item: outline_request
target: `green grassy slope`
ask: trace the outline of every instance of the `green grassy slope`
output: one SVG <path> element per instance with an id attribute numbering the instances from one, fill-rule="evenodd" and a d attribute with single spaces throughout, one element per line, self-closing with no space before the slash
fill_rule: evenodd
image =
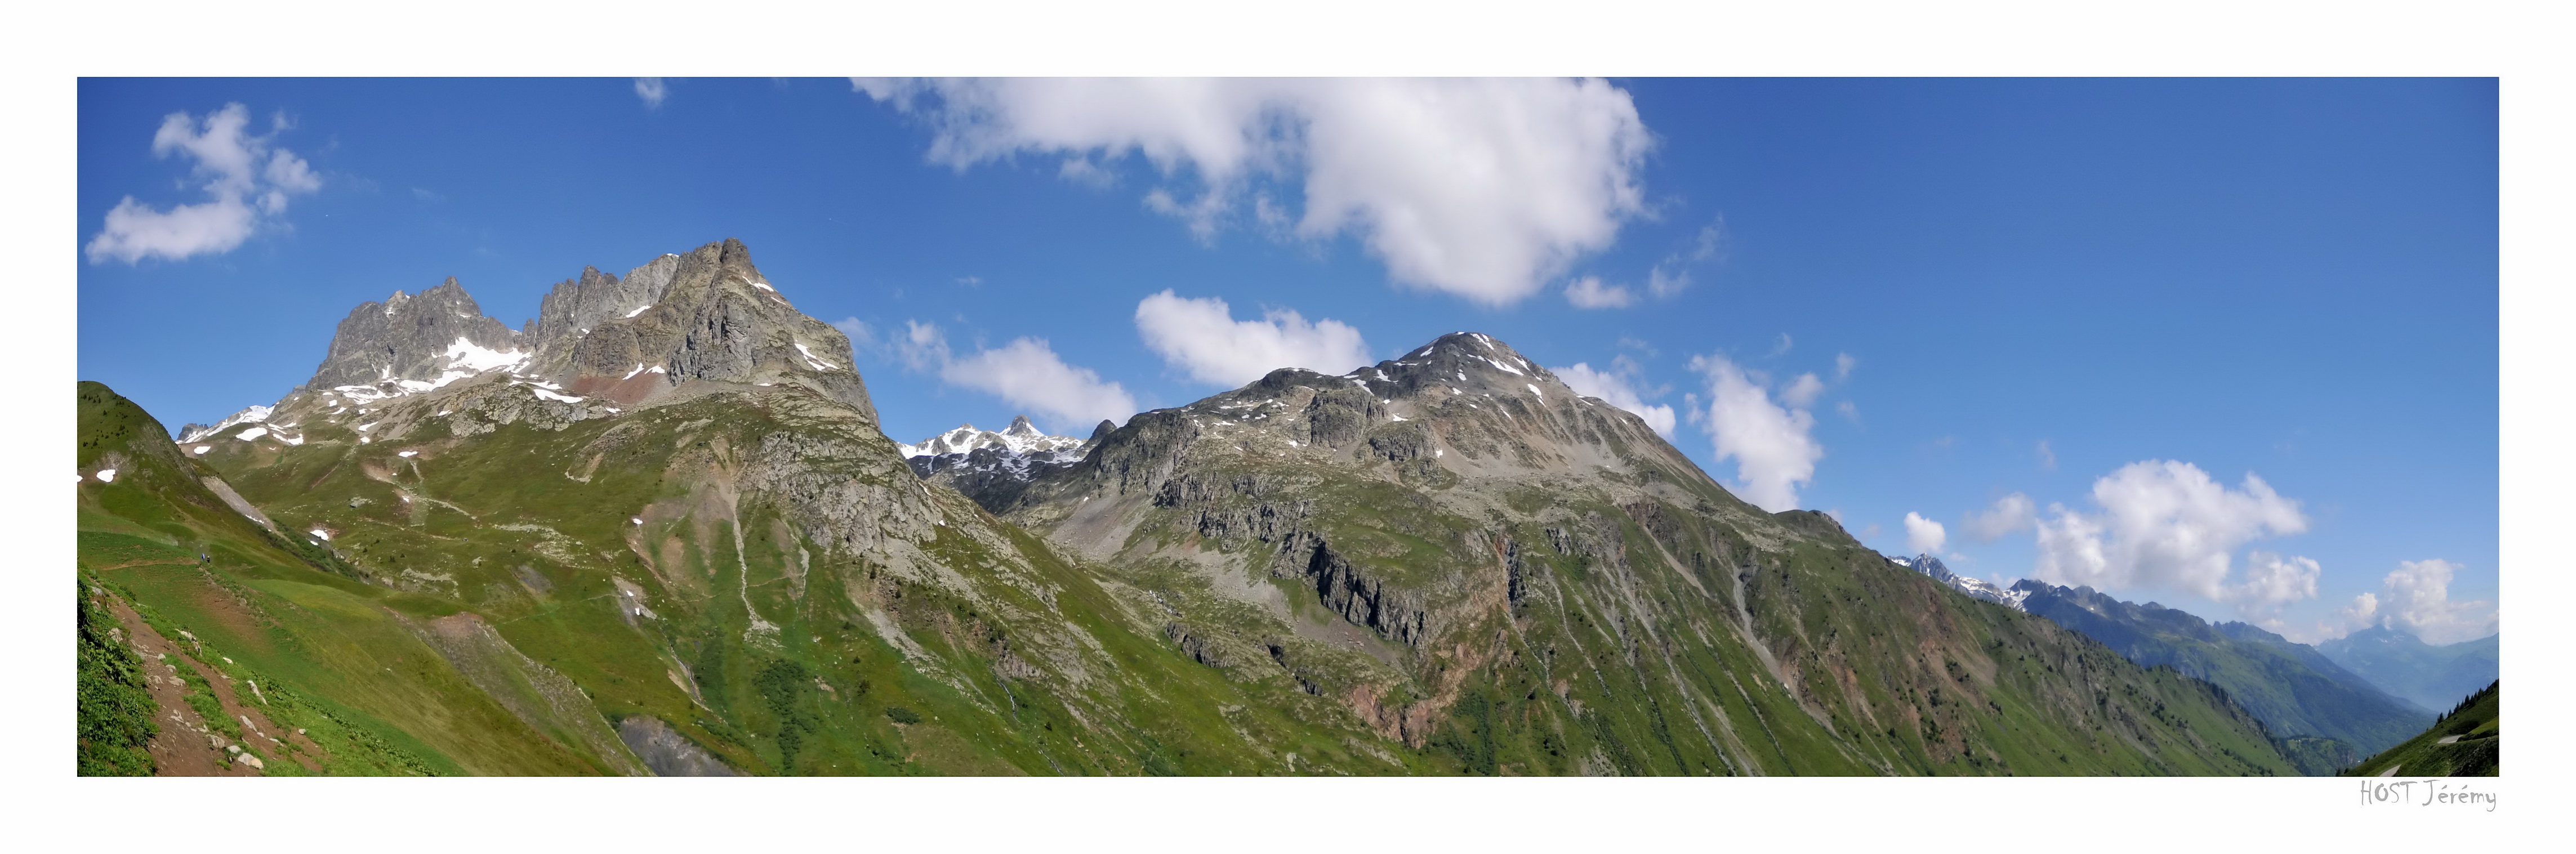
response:
<path id="1" fill-rule="evenodd" d="M 1403 773 L 1437 769 L 1437 762 L 1382 746 L 1349 710 L 1305 693 L 1289 679 L 1241 681 L 1202 665 L 1135 621 L 1133 600 L 952 492 L 923 490 L 879 433 L 834 404 L 784 389 L 716 395 L 550 430 L 520 422 L 460 437 L 441 422 L 369 443 L 323 423 L 307 424 L 301 446 L 219 440 L 204 459 L 288 530 L 329 532 L 327 547 L 351 568 L 350 588 L 422 609 L 425 616 L 471 613 L 528 658 L 580 686 L 604 718 L 655 717 L 731 768 L 758 774 L 1114 774 Z M 921 543 L 886 538 L 862 552 L 834 539 L 812 512 L 885 507 L 910 490 L 936 512 Z M 830 502 L 797 496 L 805 489 L 840 490 Z"/>
<path id="2" fill-rule="evenodd" d="M 2429 728 L 2412 739 L 2357 764 L 2344 772 L 2346 776 L 2372 777 L 2377 776 L 2433 777 L 2446 776 L 2500 776 L 2500 685 L 2498 681 L 2464 699 Z"/>
<path id="3" fill-rule="evenodd" d="M 154 720 L 156 705 L 144 684 L 141 659 L 109 632 L 114 622 L 92 599 L 91 585 L 83 581 L 78 598 L 77 685 L 76 691 L 78 731 L 77 773 L 82 776 L 150 776 L 157 768 L 146 747 L 160 729 Z"/>
<path id="4" fill-rule="evenodd" d="M 82 482 L 80 562 L 169 629 L 193 631 L 238 678 L 258 680 L 309 713 L 286 725 L 340 733 L 346 773 L 590 774 L 631 772 L 640 759 L 600 733 L 651 717 L 726 767 L 759 774 L 1391 774 L 1404 773 L 1911 774 L 2296 774 L 2224 693 L 2168 669 L 2143 669 L 2079 635 L 1894 570 L 1814 514 L 1761 515 L 1710 485 L 1691 504 L 1625 505 L 1595 494 L 1532 494 L 1587 520 L 1579 538 L 1526 519 L 1470 519 L 1425 505 L 1418 485 L 1314 481 L 1333 501 L 1308 530 L 1379 575 L 1365 580 L 1397 595 L 1475 579 L 1436 595 L 1492 598 L 1418 647 L 1351 624 L 1350 606 L 1292 578 L 1261 582 L 1289 604 L 1284 620 L 1169 559 L 1079 564 L 953 492 L 919 486 L 872 423 L 798 388 L 741 389 L 555 427 L 428 416 L 367 441 L 317 419 L 294 445 L 218 438 L 201 457 L 181 459 L 149 417 L 101 386 L 82 385 L 83 471 L 118 453 L 115 482 Z M 217 472 L 288 534 L 276 535 L 230 509 L 195 478 Z M 1202 537 L 1175 514 L 1135 531 L 1137 539 Z M 1477 542 L 1499 532 L 1521 558 L 1510 572 Z M 1257 538 L 1216 538 L 1218 549 L 1277 549 Z M 466 404 L 427 398 L 387 405 L 434 408 Z"/>
<path id="5" fill-rule="evenodd" d="M 1072 529 L 1123 531 L 1108 573 L 1149 594 L 1178 643 L 1204 652 L 1210 665 L 1248 679 L 1286 675 L 1317 694 L 1351 703 L 1379 733 L 1472 774 L 2253 774 L 2298 774 L 2251 716 L 2211 685 L 2165 668 L 2145 668 L 2046 620 L 1970 599 L 1918 575 L 1894 569 L 1818 513 L 1764 514 L 1679 464 L 1626 476 L 1606 470 L 1481 487 L 1416 461 L 1391 473 L 1280 453 L 1187 454 L 1193 426 L 1166 410 L 1140 415 L 1089 460 L 1031 488 L 1011 515 L 1060 537 Z M 1294 652 L 1315 638 L 1372 653 L 1375 660 L 1314 662 Z M 1362 437 L 1355 447 L 1398 447 L 1421 422 L 1397 422 Z M 1125 502 L 1132 528 L 1081 515 L 1093 503 Z M 1286 605 L 1265 610 L 1229 577 L 1272 586 Z M 1444 502 L 1445 491 L 1482 487 L 1493 502 L 1474 512 L 1480 497 Z M 1541 417 L 1517 401 L 1502 401 L 1519 420 Z"/>

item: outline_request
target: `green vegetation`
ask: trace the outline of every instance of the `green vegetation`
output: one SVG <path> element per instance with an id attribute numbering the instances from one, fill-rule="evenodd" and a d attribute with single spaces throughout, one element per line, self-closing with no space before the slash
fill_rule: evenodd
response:
<path id="1" fill-rule="evenodd" d="M 2344 775 L 2364 777 L 2381 776 L 2431 777 L 2456 776 L 2500 776 L 2500 684 L 2499 680 L 2465 698 L 2422 733 L 2397 746 L 2352 766 Z"/>
<path id="2" fill-rule="evenodd" d="M 296 446 L 220 439 L 203 457 L 179 458 L 151 418 L 97 384 L 81 385 L 83 455 L 123 454 L 116 482 L 81 484 L 79 561 L 167 636 L 191 631 L 224 677 L 262 685 L 277 725 L 306 729 L 319 754 L 270 761 L 276 773 L 387 774 L 619 774 L 644 768 L 607 722 L 651 717 L 733 770 L 757 774 L 2293 774 L 2299 770 L 2226 692 L 2167 668 L 2142 668 L 2078 634 L 1894 570 L 1821 518 L 1764 515 L 1699 476 L 1642 464 L 1634 482 L 1542 479 L 1473 513 L 1446 502 L 1474 485 L 1442 469 L 1380 479 L 1337 467 L 1245 464 L 1189 471 L 1191 497 L 1153 503 L 1116 560 L 1077 560 L 950 490 L 922 488 L 873 425 L 798 388 L 722 392 L 559 426 L 490 418 L 474 395 L 526 394 L 494 382 L 427 401 L 381 401 L 372 442 L 316 418 Z M 198 480 L 216 474 L 278 524 L 280 535 L 236 513 Z"/>
<path id="3" fill-rule="evenodd" d="M 82 776 L 150 776 L 157 769 L 147 745 L 160 730 L 154 719 L 156 706 L 143 679 L 142 663 L 118 632 L 113 632 L 114 622 L 92 599 L 94 584 L 84 577 L 78 584 L 77 706 L 78 736 L 77 773 Z"/>

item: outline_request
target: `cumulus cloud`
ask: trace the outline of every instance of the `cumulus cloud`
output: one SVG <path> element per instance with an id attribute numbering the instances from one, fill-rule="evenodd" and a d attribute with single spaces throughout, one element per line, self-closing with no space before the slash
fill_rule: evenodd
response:
<path id="1" fill-rule="evenodd" d="M 1835 378 L 1837 382 L 1847 379 L 1858 363 L 1856 358 L 1847 353 L 1837 353 L 1835 361 Z"/>
<path id="2" fill-rule="evenodd" d="M 1598 398 L 1614 406 L 1637 415 L 1659 434 L 1669 440 L 1673 438 L 1677 419 L 1676 411 L 1670 405 L 1654 405 L 1644 402 L 1649 393 L 1642 388 L 1642 366 L 1624 355 L 1614 357 L 1611 371 L 1597 370 L 1585 363 L 1551 369 L 1563 383 L 1578 394 Z"/>
<path id="3" fill-rule="evenodd" d="M 1812 479 L 1816 462 L 1825 454 L 1821 446 L 1812 436 L 1813 416 L 1803 408 L 1785 407 L 1773 402 L 1769 392 L 1738 366 L 1722 356 L 1695 356 L 1690 367 L 1706 376 L 1708 396 L 1705 410 L 1694 411 L 1692 419 L 1710 435 L 1717 459 L 1736 459 L 1738 467 L 1736 491 L 1748 501 L 1773 513 L 1797 507 L 1797 488 Z"/>
<path id="4" fill-rule="evenodd" d="M 2091 496 L 2103 512 L 2090 514 L 2051 504 L 2052 519 L 2035 521 L 2039 551 L 2034 574 L 2053 583 L 2127 589 L 2172 589 L 2238 605 L 2249 614 L 2265 613 L 2291 601 L 2314 596 L 2315 561 L 2262 554 L 2250 561 L 2246 578 L 2232 582 L 2235 550 L 2257 539 L 2303 533 L 2308 523 L 2298 501 L 2282 497 L 2256 475 L 2247 474 L 2237 489 L 2228 489 L 2191 464 L 2175 461 L 2140 461 L 2096 480 Z"/>
<path id="5" fill-rule="evenodd" d="M 926 120 L 934 132 L 927 158 L 960 169 L 1024 154 L 1086 164 L 1139 155 L 1159 170 L 1167 183 L 1146 193 L 1149 208 L 1180 218 L 1204 241 L 1221 231 L 1247 198 L 1266 201 L 1265 187 L 1301 191 L 1302 213 L 1264 206 L 1296 238 L 1313 240 L 1353 233 L 1399 283 L 1450 292 L 1487 305 L 1509 305 L 1534 294 L 1576 258 L 1611 246 L 1623 222 L 1645 212 L 1640 170 L 1653 141 L 1627 92 L 1602 80 L 1526 79 L 1021 79 L 902 81 L 853 79 L 853 88 Z"/>
<path id="6" fill-rule="evenodd" d="M 659 77 L 637 77 L 633 79 L 634 91 L 648 109 L 658 108 L 666 99 L 668 92 L 664 79 Z"/>
<path id="7" fill-rule="evenodd" d="M 1227 303 L 1219 298 L 1180 298 L 1170 289 L 1144 298 L 1136 308 L 1135 323 L 1144 343 L 1171 365 L 1199 381 L 1227 387 L 1243 385 L 1282 367 L 1297 367 L 1334 375 L 1373 363 L 1367 346 L 1356 328 L 1329 318 L 1310 323 L 1294 310 L 1270 309 L 1261 320 L 1234 321 Z"/>
<path id="8" fill-rule="evenodd" d="M 2024 494 L 2016 492 L 1999 499 L 1987 510 L 1968 514 L 1963 524 L 1969 536 L 1981 542 L 1991 542 L 2013 533 L 2031 528 L 2036 520 L 2036 507 L 2034 502 Z"/>
<path id="9" fill-rule="evenodd" d="M 1942 523 L 1924 518 L 1913 512 L 1908 512 L 1902 520 L 1907 533 L 1907 550 L 1922 554 L 1938 553 L 1946 544 L 1946 529 Z"/>
<path id="10" fill-rule="evenodd" d="M 1585 276 L 1565 287 L 1564 295 L 1568 302 L 1577 308 L 1590 309 L 1625 308 L 1631 306 L 1635 300 L 1634 294 L 1625 286 L 1605 285 L 1597 276 Z"/>
<path id="11" fill-rule="evenodd" d="M 908 320 L 904 336 L 892 344 L 897 356 L 913 369 L 933 371 L 946 383 L 986 392 L 1059 424 L 1090 424 L 1104 419 L 1122 423 L 1139 409 L 1132 395 L 1116 382 L 1104 382 L 1095 371 L 1066 364 L 1043 338 L 1021 337 L 998 349 L 983 349 L 961 357 L 954 354 L 938 326 Z"/>
<path id="12" fill-rule="evenodd" d="M 2229 588 L 2227 598 L 2249 614 L 2271 613 L 2288 604 L 2314 598 L 2321 569 L 2319 562 L 2305 557 L 2285 557 L 2269 552 L 2255 551 L 2248 554 L 2244 581 Z"/>
<path id="13" fill-rule="evenodd" d="M 201 122 L 186 112 L 168 114 L 155 134 L 151 150 L 157 159 L 179 154 L 193 161 L 191 176 L 208 200 L 161 210 L 127 195 L 105 217 L 104 228 L 85 245 L 85 255 L 93 265 L 112 259 L 134 264 L 148 257 L 180 260 L 202 254 L 221 254 L 239 246 L 264 225 L 285 214 L 290 197 L 317 192 L 323 183 L 307 162 L 287 149 L 272 146 L 274 137 L 288 128 L 282 114 L 274 119 L 268 135 L 249 135 L 250 116 L 245 106 L 235 102 L 207 115 Z"/>
<path id="14" fill-rule="evenodd" d="M 2404 561 L 2383 579 L 2383 596 L 2367 592 L 2356 596 L 2351 605 L 2337 614 L 2345 630 L 2376 625 L 2405 630 L 2429 644 L 2442 645 L 2484 637 L 2498 632 L 2500 614 L 2493 601 L 2452 602 L 2448 597 L 2448 586 L 2461 565 L 2436 558 L 2419 561 Z"/>

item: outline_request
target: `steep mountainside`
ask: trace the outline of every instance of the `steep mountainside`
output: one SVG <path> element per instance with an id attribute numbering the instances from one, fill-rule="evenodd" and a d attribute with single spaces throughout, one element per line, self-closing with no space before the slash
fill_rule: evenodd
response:
<path id="1" fill-rule="evenodd" d="M 2411 633 L 2380 625 L 2354 632 L 2346 637 L 2318 644 L 2317 651 L 2346 669 L 2365 678 L 2386 691 L 2427 710 L 2444 709 L 2499 677 L 2500 634 L 2443 646 L 2428 645 Z"/>
<path id="2" fill-rule="evenodd" d="M 386 627 L 384 649 L 411 649 L 392 670 L 340 658 L 289 671 L 285 652 L 263 661 L 277 683 L 387 723 L 433 771 L 477 773 L 1402 773 L 1441 770 L 1438 761 L 1380 742 L 1352 711 L 1300 692 L 1294 682 L 1236 683 L 1206 669 L 1163 634 L 1147 608 L 956 493 L 920 484 L 877 425 L 840 333 L 795 311 L 731 241 L 678 256 L 649 306 L 591 274 L 558 289 L 538 332 L 580 337 L 536 342 L 529 357 L 422 388 L 388 382 L 346 389 L 315 382 L 250 419 L 163 451 L 220 472 L 244 503 L 225 512 L 238 529 L 256 512 L 283 533 L 270 548 L 303 550 L 312 560 L 185 569 L 239 594 L 293 632 L 324 616 Z M 343 671 L 359 679 L 416 679 L 470 693 L 441 700 L 339 692 Z M 102 580 L 133 587 L 138 604 L 173 614 L 194 594 L 143 585 L 120 569 L 100 569 Z M 260 628 L 189 617 L 196 636 L 231 650 L 265 643 Z M 258 572 L 285 591 L 329 588 L 339 598 L 309 604 L 264 598 Z M 351 641 L 348 656 L 395 654 Z"/>
<path id="3" fill-rule="evenodd" d="M 2151 603 L 2140 605 L 2118 600 L 2087 587 L 2065 588 L 2025 579 L 2014 586 L 2029 611 L 2096 639 L 2142 665 L 2166 665 L 2218 685 L 2262 720 L 2276 737 L 2317 736 L 2341 741 L 2357 752 L 2327 767 L 2309 769 L 2327 774 L 2361 755 L 2381 750 L 2409 737 L 2429 722 L 2431 716 L 2381 691 L 2366 680 L 2335 665 L 2313 649 L 2244 623 L 2209 624 L 2197 616 Z"/>
<path id="4" fill-rule="evenodd" d="M 1383 737 L 1444 754 L 1477 773 L 1874 774 L 2295 773 L 2253 718 L 2206 683 L 2134 663 L 2056 624 L 1968 598 L 1859 546 L 1829 518 L 1806 510 L 1769 514 L 1733 498 L 1632 414 L 1574 393 L 1547 371 L 1485 335 L 1459 332 L 1391 361 L 1336 377 L 1291 369 L 1185 407 L 1143 413 L 1103 438 L 1084 460 L 990 503 L 1159 607 L 1165 635 L 1232 680 L 1255 683 L 1284 677 L 1356 711 Z"/>
<path id="5" fill-rule="evenodd" d="M 462 288 L 362 307 L 308 385 L 171 444 L 149 416 L 94 383 L 83 385 L 81 564 L 176 714 L 161 731 L 258 754 L 227 772 L 602 774 L 1062 773 L 2291 774 L 2295 768 L 2226 692 L 2167 668 L 2144 668 L 2057 624 L 1975 600 L 1876 556 L 1816 512 L 1766 513 L 1734 499 L 1633 416 L 1572 391 L 1498 341 L 1464 333 L 1343 378 L 1284 370 L 1248 387 L 1094 435 L 1080 461 L 968 494 L 921 479 L 879 427 L 841 333 L 798 312 L 729 240 L 611 276 L 591 270 L 555 288 L 537 322 L 518 332 L 474 319 Z M 1053 543 L 987 512 L 988 505 L 1049 534 Z"/>
<path id="6" fill-rule="evenodd" d="M 2371 777 L 2388 776 L 2425 777 L 2471 776 L 2500 776 L 2500 680 L 2462 699 L 2421 734 L 2353 766 L 2344 773 L 2349 776 Z"/>

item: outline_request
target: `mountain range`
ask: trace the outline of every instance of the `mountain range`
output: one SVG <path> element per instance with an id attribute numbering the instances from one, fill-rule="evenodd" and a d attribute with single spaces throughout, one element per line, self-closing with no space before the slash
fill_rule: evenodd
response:
<path id="1" fill-rule="evenodd" d="M 2411 633 L 2385 626 L 2374 626 L 2317 645 L 2318 653 L 2427 711 L 2449 708 L 2499 677 L 2500 634 L 2442 646 L 2428 645 Z"/>
<path id="2" fill-rule="evenodd" d="M 1632 413 L 1578 393 L 1500 340 L 1464 331 L 1345 375 L 1289 368 L 1186 406 L 1140 413 L 1070 446 L 1022 422 L 999 434 L 962 428 L 907 447 L 884 436 L 841 332 L 799 312 L 731 240 L 652 260 L 619 278 L 589 268 L 548 294 L 539 318 L 515 331 L 485 317 L 455 282 L 353 309 L 311 380 L 277 401 L 178 436 L 104 385 L 82 384 L 78 465 L 84 607 L 115 623 L 102 649 L 133 651 L 156 701 L 155 767 L 243 773 L 636 774 L 2300 774 L 2302 766 L 2238 693 L 2173 666 L 2144 666 L 2079 630 L 1972 594 L 1866 549 L 1824 513 L 1762 511 L 1721 487 Z"/>
<path id="3" fill-rule="evenodd" d="M 2012 586 L 2030 612 L 2092 637 L 2144 666 L 2164 665 L 2216 684 L 2265 722 L 2276 738 L 2320 737 L 2341 745 L 2310 745 L 2308 749 L 2325 760 L 2307 770 L 2325 774 L 2405 740 L 2431 722 L 2432 716 L 2339 666 L 2314 649 L 2243 622 L 2210 623 L 2194 615 L 2151 602 L 2141 605 L 2118 600 L 2089 588 L 2056 586 L 2025 579 Z"/>

